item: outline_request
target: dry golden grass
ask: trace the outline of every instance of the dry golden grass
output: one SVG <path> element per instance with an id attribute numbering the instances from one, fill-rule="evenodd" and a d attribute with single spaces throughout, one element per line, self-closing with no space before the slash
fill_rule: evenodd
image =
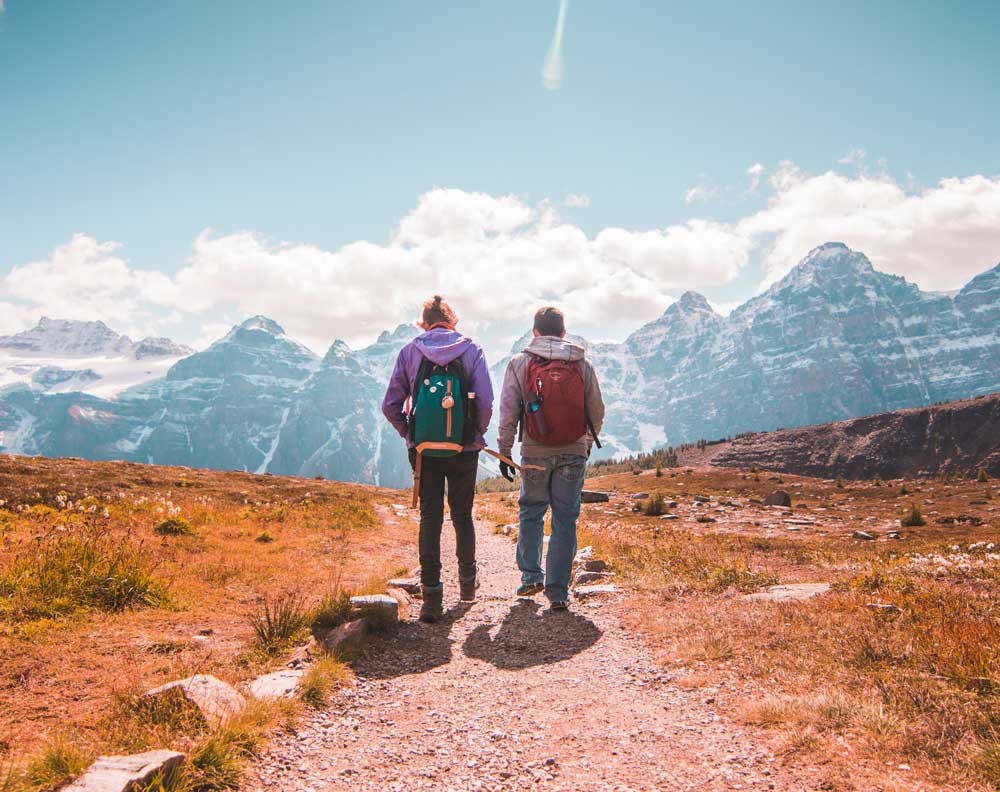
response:
<path id="1" fill-rule="evenodd" d="M 366 591 L 415 561 L 415 529 L 410 519 L 396 517 L 388 507 L 400 494 L 374 488 L 323 481 L 137 465 L 0 456 L 0 699 L 0 765 L 34 755 L 41 762 L 66 734 L 88 754 L 109 748 L 125 750 L 155 743 L 148 729 L 112 729 L 125 721 L 113 704 L 159 684 L 195 673 L 210 673 L 238 684 L 277 662 L 262 649 L 288 645 L 287 623 L 272 623 L 264 628 L 274 646 L 261 647 L 253 634 L 266 607 L 293 600 L 304 611 L 314 615 L 344 592 Z M 69 758 L 56 756 L 48 764 L 53 773 Z"/>
<path id="2" fill-rule="evenodd" d="M 684 468 L 590 478 L 588 488 L 612 492 L 611 503 L 584 505 L 580 523 L 581 544 L 593 544 L 634 594 L 627 616 L 683 687 L 729 685 L 725 703 L 729 716 L 769 731 L 786 757 L 829 767 L 832 789 L 874 788 L 980 790 L 1000 787 L 1000 482 L 974 480 L 882 482 L 839 482 L 757 472 Z M 810 600 L 790 603 L 750 602 L 741 596 L 776 583 L 827 582 L 832 592 Z M 677 502 L 675 521 L 634 512 L 637 491 Z M 516 512 L 492 494 L 479 507 L 499 521 L 516 521 Z M 794 499 L 791 513 L 762 507 L 762 497 L 780 487 Z M 851 538 L 857 528 L 877 535 L 878 542 Z M 711 503 L 695 506 L 695 496 L 709 496 Z M 889 530 L 901 530 L 901 540 L 886 539 Z"/>

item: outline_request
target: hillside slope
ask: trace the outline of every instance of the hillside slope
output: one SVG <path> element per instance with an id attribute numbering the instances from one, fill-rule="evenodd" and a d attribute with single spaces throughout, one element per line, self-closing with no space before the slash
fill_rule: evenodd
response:
<path id="1" fill-rule="evenodd" d="M 747 468 L 754 466 L 775 471 L 822 477 L 868 478 L 877 475 L 888 478 L 934 475 L 940 473 L 965 475 L 983 469 L 992 476 L 1000 476 L 1000 392 L 987 396 L 928 407 L 894 411 L 836 423 L 741 436 L 719 447 L 711 461 L 714 466 Z"/>

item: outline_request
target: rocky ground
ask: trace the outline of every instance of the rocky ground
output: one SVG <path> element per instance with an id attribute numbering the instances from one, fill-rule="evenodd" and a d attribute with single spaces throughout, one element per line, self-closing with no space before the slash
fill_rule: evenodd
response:
<path id="1" fill-rule="evenodd" d="M 727 689 L 691 690 L 674 685 L 671 675 L 655 665 L 639 637 L 627 632 L 620 623 L 622 605 L 609 598 L 575 602 L 568 613 L 552 613 L 541 600 L 517 600 L 512 594 L 518 582 L 512 541 L 480 529 L 479 558 L 483 583 L 477 603 L 460 604 L 454 585 L 448 586 L 446 622 L 432 626 L 409 621 L 393 636 L 375 641 L 356 668 L 357 682 L 337 696 L 329 708 L 312 714 L 293 732 L 279 736 L 246 782 L 246 790 L 484 790 L 537 788 L 555 790 L 803 790 L 819 788 L 811 782 L 809 768 L 784 769 L 764 745 L 716 710 Z M 447 582 L 454 583 L 453 537 L 445 546 Z"/>

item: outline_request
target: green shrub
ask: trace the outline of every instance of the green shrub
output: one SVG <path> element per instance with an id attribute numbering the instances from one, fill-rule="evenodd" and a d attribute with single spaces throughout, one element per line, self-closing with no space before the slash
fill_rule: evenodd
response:
<path id="1" fill-rule="evenodd" d="M 900 523 L 902 527 L 916 527 L 926 525 L 926 521 L 919 507 L 916 503 L 911 503 L 909 511 L 903 513 L 900 518 Z"/>
<path id="2" fill-rule="evenodd" d="M 298 639 L 312 620 L 312 616 L 305 607 L 300 595 L 289 592 L 274 598 L 266 598 L 262 600 L 257 611 L 248 618 L 254 633 L 257 647 L 268 654 L 274 654 L 282 650 Z"/>
<path id="3" fill-rule="evenodd" d="M 56 618 L 87 608 L 114 613 L 135 608 L 164 606 L 168 600 L 165 587 L 154 575 L 154 567 L 140 543 L 133 542 L 130 537 L 110 537 L 93 530 L 43 538 L 31 551 L 18 554 L 0 576 L 0 615 L 17 620 Z"/>
<path id="4" fill-rule="evenodd" d="M 314 614 L 312 621 L 312 628 L 315 635 L 320 635 L 348 621 L 350 617 L 350 594 L 339 588 L 326 594 L 321 601 Z"/>
<path id="5" fill-rule="evenodd" d="M 26 787 L 35 790 L 54 790 L 60 788 L 82 774 L 89 767 L 90 759 L 86 754 L 63 738 L 57 738 L 45 746 L 41 753 L 26 766 L 23 775 Z"/>
<path id="6" fill-rule="evenodd" d="M 642 513 L 646 516 L 660 516 L 665 513 L 664 498 L 662 494 L 656 493 L 646 501 L 642 507 Z"/>
<path id="7" fill-rule="evenodd" d="M 193 535 L 194 532 L 190 524 L 185 520 L 181 518 L 170 518 L 158 524 L 154 529 L 154 532 L 159 535 L 166 536 L 186 536 Z"/>
<path id="8" fill-rule="evenodd" d="M 333 657 L 325 657 L 317 660 L 310 665 L 308 670 L 302 678 L 300 688 L 300 696 L 307 705 L 314 707 L 321 707 L 326 705 L 332 692 L 347 682 L 351 672 L 345 664 Z"/>
<path id="9" fill-rule="evenodd" d="M 269 532 L 265 531 L 258 535 L 255 539 L 256 542 L 261 543 L 270 543 L 275 541 L 275 539 Z"/>

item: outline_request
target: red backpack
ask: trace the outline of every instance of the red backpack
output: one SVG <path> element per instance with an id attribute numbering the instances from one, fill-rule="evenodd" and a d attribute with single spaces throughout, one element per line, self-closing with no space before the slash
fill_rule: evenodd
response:
<path id="1" fill-rule="evenodd" d="M 540 444 L 554 446 L 576 442 L 589 431 L 598 447 L 601 446 L 586 411 L 585 400 L 585 388 L 582 365 L 577 361 L 553 360 L 531 355 L 526 368 L 524 417 L 523 426 L 531 439 Z"/>

